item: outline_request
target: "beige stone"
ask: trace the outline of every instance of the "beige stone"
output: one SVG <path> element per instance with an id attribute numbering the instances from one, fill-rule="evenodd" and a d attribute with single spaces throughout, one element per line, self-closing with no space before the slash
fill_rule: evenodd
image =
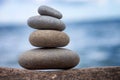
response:
<path id="1" fill-rule="evenodd" d="M 69 38 L 67 34 L 63 32 L 59 31 L 51 30 L 37 30 L 35 31 L 30 35 L 29 40 L 32 45 L 38 47 L 62 47 L 66 46 L 69 42 Z"/>

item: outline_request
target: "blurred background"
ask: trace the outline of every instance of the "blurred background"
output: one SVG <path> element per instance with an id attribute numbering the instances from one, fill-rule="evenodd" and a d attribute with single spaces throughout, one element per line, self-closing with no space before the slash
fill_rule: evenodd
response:
<path id="1" fill-rule="evenodd" d="M 70 37 L 71 39 L 69 45 L 65 47 L 67 48 L 77 52 L 81 58 L 81 62 L 79 64 L 76 68 L 106 66 L 120 66 L 120 9 L 119 11 L 120 5 L 120 0 L 0 0 L 0 67 L 6 67 L 21 68 L 17 62 L 18 60 L 18 56 L 23 52 L 30 49 L 34 48 L 36 47 L 31 46 L 31 45 L 28 40 L 30 33 L 34 31 L 35 30 L 27 26 L 27 19 L 32 16 L 36 15 L 40 15 L 37 12 L 38 7 L 42 5 L 47 5 L 52 7 L 58 10 L 63 14 L 63 18 L 62 19 L 65 23 L 67 27 L 65 31 Z"/>

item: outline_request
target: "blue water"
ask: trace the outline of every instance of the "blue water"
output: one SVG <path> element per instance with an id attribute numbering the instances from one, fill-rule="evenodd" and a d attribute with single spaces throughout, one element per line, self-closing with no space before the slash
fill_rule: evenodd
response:
<path id="1" fill-rule="evenodd" d="M 82 22 L 76 21 L 70 22 L 66 22 L 66 26 L 67 26 L 66 30 L 63 32 L 65 32 L 69 35 L 71 40 L 68 46 L 65 47 L 68 48 L 78 53 L 81 59 L 80 63 L 79 64 L 76 68 L 88 67 L 107 66 L 120 66 L 120 19 L 107 19 L 109 20 L 93 21 L 86 21 Z M 5 67 L 11 67 L 20 68 L 20 67 L 17 61 L 18 61 L 18 56 L 23 52 L 30 49 L 34 48 L 36 47 L 31 46 L 31 45 L 28 40 L 30 33 L 34 31 L 35 30 L 29 27 L 25 24 L 19 24 L 15 23 L 17 24 L 0 24 L 0 66 Z"/>

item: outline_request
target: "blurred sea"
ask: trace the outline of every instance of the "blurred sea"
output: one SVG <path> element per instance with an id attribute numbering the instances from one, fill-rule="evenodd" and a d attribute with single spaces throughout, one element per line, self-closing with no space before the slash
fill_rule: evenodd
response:
<path id="1" fill-rule="evenodd" d="M 70 37 L 71 38 L 71 42 L 69 44 L 66 48 L 68 48 L 78 53 L 81 59 L 80 64 L 76 67 L 79 68 L 84 67 L 88 67 L 107 66 L 120 66 L 120 20 L 119 18 L 117 19 L 108 19 L 100 20 L 86 21 L 82 22 L 78 21 L 66 22 L 66 25 L 67 27 L 65 31 Z M 7 24 L 2 24 L 1 22 L 0 27 L 0 66 L 7 67 L 11 67 L 20 68 L 20 67 L 17 62 L 18 56 L 23 52 L 32 48 L 36 48 L 32 46 L 31 45 L 28 40 L 30 33 L 34 31 L 34 29 L 32 29 L 25 24 L 20 24 L 15 23 Z"/>

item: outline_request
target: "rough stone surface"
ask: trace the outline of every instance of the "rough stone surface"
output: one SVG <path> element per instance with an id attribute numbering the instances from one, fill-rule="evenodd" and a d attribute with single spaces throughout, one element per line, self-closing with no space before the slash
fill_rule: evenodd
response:
<path id="1" fill-rule="evenodd" d="M 44 6 L 40 6 L 38 10 L 38 13 L 42 15 L 46 15 L 58 18 L 59 19 L 63 18 L 62 17 L 62 14 L 58 11 L 50 7 L 43 5 Z"/>
<path id="2" fill-rule="evenodd" d="M 65 24 L 60 20 L 56 18 L 48 16 L 32 16 L 34 17 L 30 17 L 27 22 L 28 22 L 28 25 L 33 28 L 38 29 L 39 29 L 42 30 L 40 29 L 45 30 L 54 30 L 63 31 L 65 28 Z"/>
<path id="3" fill-rule="evenodd" d="M 62 47 L 66 46 L 69 42 L 69 38 L 66 33 L 60 31 L 50 30 L 37 30 L 35 31 L 30 35 L 29 40 L 32 45 L 38 47 Z"/>
<path id="4" fill-rule="evenodd" d="M 95 68 L 79 69 L 75 69 L 60 71 L 45 71 L 47 72 L 41 71 L 33 71 L 20 69 L 8 68 L 0 68 L 0 80 L 120 80 L 120 67 L 103 67 L 101 68 Z"/>
<path id="5" fill-rule="evenodd" d="M 79 56 L 74 52 L 70 50 L 62 48 L 57 48 L 49 49 L 43 48 L 45 49 L 41 48 L 42 49 L 38 48 L 36 49 L 30 50 L 22 54 L 19 59 L 19 64 L 23 67 L 27 69 L 33 70 L 46 69 L 68 69 L 72 68 L 78 64 L 80 59 L 79 60 Z"/>

